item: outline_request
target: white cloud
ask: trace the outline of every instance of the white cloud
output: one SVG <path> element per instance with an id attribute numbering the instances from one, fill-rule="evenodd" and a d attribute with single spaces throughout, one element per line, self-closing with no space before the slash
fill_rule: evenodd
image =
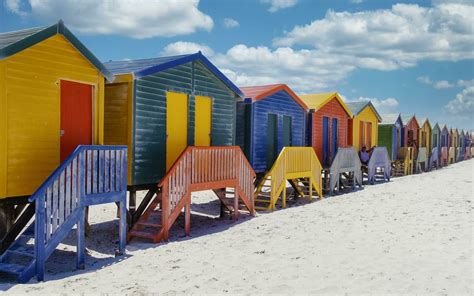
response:
<path id="1" fill-rule="evenodd" d="M 446 80 L 442 80 L 434 83 L 433 86 L 436 89 L 444 89 L 451 88 L 455 86 L 456 85 L 452 84 Z"/>
<path id="2" fill-rule="evenodd" d="M 224 26 L 227 28 L 235 28 L 240 26 L 239 22 L 237 20 L 230 18 L 225 18 L 223 22 L 224 22 Z"/>
<path id="3" fill-rule="evenodd" d="M 273 83 L 286 83 L 296 90 L 302 92 L 313 92 L 328 89 L 347 76 L 348 73 L 355 69 L 354 62 L 350 57 L 342 58 L 335 58 L 329 55 L 323 54 L 313 50 L 296 50 L 287 47 L 272 49 L 263 46 L 255 47 L 250 47 L 243 44 L 239 44 L 229 49 L 226 53 L 216 54 L 213 60 L 223 71 L 227 75 L 239 86 Z"/>
<path id="4" fill-rule="evenodd" d="M 397 4 L 388 9 L 357 12 L 336 12 L 329 10 L 323 19 L 316 20 L 304 26 L 297 26 L 280 38 L 274 39 L 274 46 L 308 45 L 321 52 L 327 53 L 336 57 L 340 55 L 351 55 L 359 59 L 358 66 L 362 68 L 384 70 L 392 70 L 414 66 L 421 60 L 454 61 L 474 58 L 474 17 L 474 5 L 448 3 L 437 5 L 433 7 L 423 7 L 411 4 Z"/>
<path id="5" fill-rule="evenodd" d="M 270 8 L 267 10 L 272 13 L 282 9 L 289 8 L 297 4 L 298 0 L 261 0 L 259 1 L 266 4 L 270 4 Z"/>
<path id="6" fill-rule="evenodd" d="M 418 82 L 430 85 L 436 89 L 444 89 L 456 87 L 464 87 L 474 86 L 474 80 L 458 80 L 457 82 L 453 83 L 450 82 L 446 80 L 434 81 L 429 77 L 427 76 L 421 76 L 417 78 Z"/>
<path id="7" fill-rule="evenodd" d="M 351 3 L 358 4 L 362 3 L 364 1 L 362 0 L 351 0 Z"/>
<path id="8" fill-rule="evenodd" d="M 112 0 L 108 1 L 86 0 L 27 0 L 32 11 L 19 10 L 19 1 L 10 1 L 12 5 L 17 2 L 18 6 L 10 5 L 11 10 L 19 14 L 26 13 L 44 22 L 54 23 L 59 19 L 63 19 L 68 27 L 83 33 L 96 34 L 113 34 L 126 36 L 134 38 L 146 38 L 158 36 L 166 37 L 193 33 L 198 30 L 211 30 L 213 26 L 213 19 L 199 10 L 199 0 L 138 0 L 134 1 L 126 0 Z M 15 7 L 19 11 L 14 11 Z"/>
<path id="9" fill-rule="evenodd" d="M 19 15 L 22 16 L 26 15 L 21 6 L 21 0 L 7 0 L 4 2 L 4 6 L 11 12 Z"/>
<path id="10" fill-rule="evenodd" d="M 161 54 L 167 56 L 175 55 L 190 54 L 200 51 L 205 55 L 209 57 L 213 56 L 214 55 L 214 51 L 208 46 L 204 44 L 200 44 L 191 42 L 186 42 L 181 41 L 169 44 L 162 50 Z"/>
<path id="11" fill-rule="evenodd" d="M 467 116 L 472 119 L 474 115 L 474 86 L 470 86 L 462 90 L 462 92 L 457 94 L 455 99 L 449 101 L 445 108 L 447 112 L 453 115 L 465 117 Z"/>
<path id="12" fill-rule="evenodd" d="M 379 114 L 388 114 L 397 112 L 397 111 L 399 104 L 398 100 L 392 97 L 384 99 L 374 98 L 364 97 L 360 97 L 355 100 L 356 101 L 371 101 L 374 106 L 377 110 Z"/>

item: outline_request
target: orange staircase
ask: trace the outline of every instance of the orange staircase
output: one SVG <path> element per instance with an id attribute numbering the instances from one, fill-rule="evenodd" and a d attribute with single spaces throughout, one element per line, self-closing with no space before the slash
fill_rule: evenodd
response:
<path id="1" fill-rule="evenodd" d="M 214 146 L 210 147 L 188 147 L 181 155 L 158 185 L 158 192 L 143 214 L 133 226 L 128 235 L 129 240 L 135 237 L 149 239 L 156 243 L 168 239 L 169 230 L 184 208 L 185 216 L 185 233 L 189 236 L 190 226 L 190 215 L 191 193 L 195 191 L 214 190 L 224 205 L 232 214 L 234 219 L 238 218 L 240 208 L 246 208 L 252 215 L 255 213 L 253 195 L 255 174 L 240 147 L 232 146 L 221 147 Z M 227 196 L 231 193 L 232 197 Z"/>

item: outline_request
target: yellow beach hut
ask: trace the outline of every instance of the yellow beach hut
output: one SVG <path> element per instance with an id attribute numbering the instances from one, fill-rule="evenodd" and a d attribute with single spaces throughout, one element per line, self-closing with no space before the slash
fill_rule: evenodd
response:
<path id="1" fill-rule="evenodd" d="M 358 102 L 347 102 L 346 104 L 354 116 L 349 121 L 348 145 L 354 147 L 358 152 L 363 147 L 369 148 L 373 146 L 377 146 L 378 140 L 378 124 L 383 120 L 373 105 L 370 101 L 360 101 Z"/>
<path id="2" fill-rule="evenodd" d="M 113 80 L 113 76 L 93 54 L 60 21 L 52 26 L 40 27 L 11 32 L 0 33 L 0 208 L 3 200 L 21 202 L 26 200 L 63 160 L 80 144 L 103 144 L 104 80 Z"/>

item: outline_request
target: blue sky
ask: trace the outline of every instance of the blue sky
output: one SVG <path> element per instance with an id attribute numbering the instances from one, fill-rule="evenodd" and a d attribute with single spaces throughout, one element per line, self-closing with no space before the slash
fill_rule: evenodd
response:
<path id="1" fill-rule="evenodd" d="M 270 83 L 285 83 L 299 93 L 339 91 L 347 101 L 372 99 L 381 113 L 414 113 L 419 117 L 429 117 L 431 121 L 460 128 L 473 129 L 474 105 L 474 9 L 472 1 L 458 0 L 393 1 L 389 0 L 183 0 L 112 0 L 108 1 L 84 0 L 4 0 L 0 10 L 0 32 L 54 23 L 60 18 L 99 59 L 103 61 L 142 58 L 202 51 L 239 86 Z"/>

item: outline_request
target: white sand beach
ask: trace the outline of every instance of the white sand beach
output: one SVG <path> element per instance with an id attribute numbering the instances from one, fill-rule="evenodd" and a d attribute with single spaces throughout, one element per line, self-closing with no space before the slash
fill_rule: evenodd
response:
<path id="1" fill-rule="evenodd" d="M 127 247 L 127 256 L 114 258 L 114 250 L 118 235 L 118 223 L 115 217 L 115 206 L 93 207 L 90 213 L 92 232 L 85 242 L 88 251 L 85 270 L 75 270 L 75 235 L 73 231 L 47 263 L 46 281 L 39 283 L 34 279 L 26 284 L 17 284 L 0 277 L 0 290 L 12 295 L 27 294 L 89 293 L 132 294 L 160 293 L 165 294 L 185 293 L 204 294 L 281 294 L 300 293 L 323 294 L 408 294 L 473 295 L 473 180 L 474 160 L 468 160 L 433 172 L 393 179 L 390 183 L 367 186 L 354 193 L 338 195 L 308 204 L 304 200 L 290 207 L 270 213 L 259 213 L 256 218 L 243 217 L 235 223 L 228 219 L 210 218 L 219 214 L 218 201 L 208 191 L 193 195 L 193 210 L 197 212 L 192 215 L 191 237 L 184 237 L 183 221 L 176 225 L 168 243 L 156 244 L 133 241 Z"/>

